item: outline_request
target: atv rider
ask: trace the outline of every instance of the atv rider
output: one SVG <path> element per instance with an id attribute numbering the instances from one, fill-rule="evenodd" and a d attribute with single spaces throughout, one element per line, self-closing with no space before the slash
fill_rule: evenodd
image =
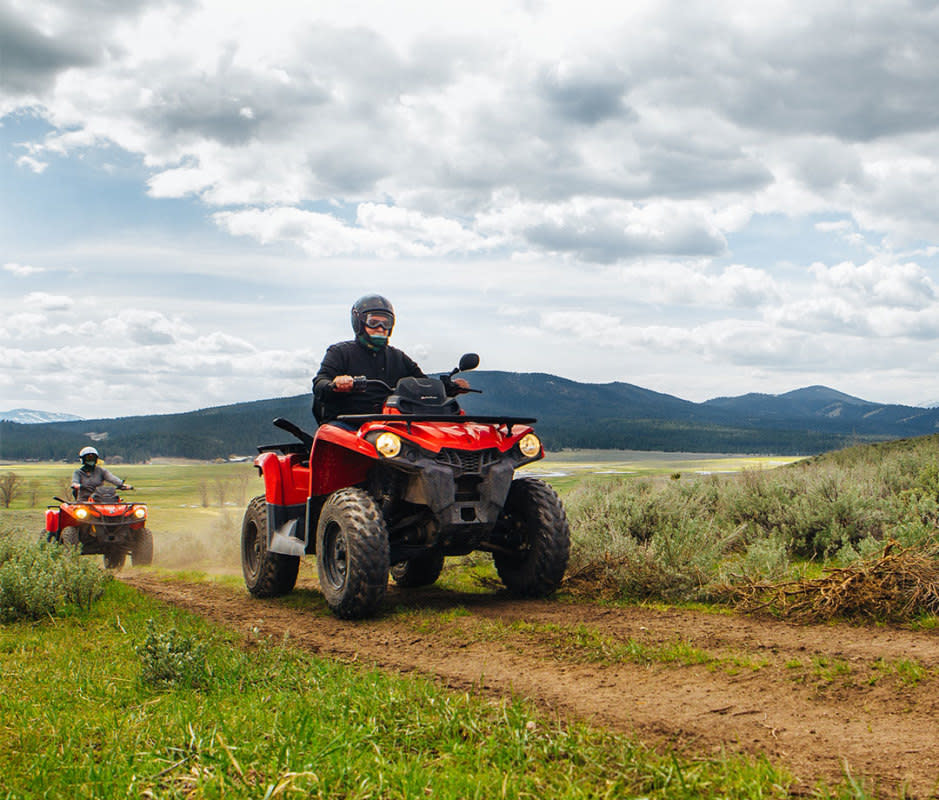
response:
<path id="1" fill-rule="evenodd" d="M 353 392 L 354 375 L 380 380 L 393 388 L 402 377 L 426 378 L 424 372 L 406 353 L 388 344 L 395 322 L 394 310 L 390 302 L 382 295 L 373 294 L 360 297 L 351 308 L 351 323 L 356 339 L 331 345 L 322 359 L 319 371 L 313 380 L 314 414 L 319 423 L 328 422 L 343 414 L 380 414 L 388 392 L 380 386 L 369 385 L 364 392 Z M 463 378 L 456 378 L 448 388 L 448 394 L 454 396 L 470 386 Z"/>
<path id="2" fill-rule="evenodd" d="M 99 455 L 97 450 L 93 447 L 84 447 L 79 454 L 83 466 L 74 471 L 71 484 L 71 491 L 74 498 L 84 501 L 89 499 L 94 493 L 97 488 L 106 482 L 111 483 L 119 489 L 132 489 L 132 487 L 106 469 L 97 465 Z"/>

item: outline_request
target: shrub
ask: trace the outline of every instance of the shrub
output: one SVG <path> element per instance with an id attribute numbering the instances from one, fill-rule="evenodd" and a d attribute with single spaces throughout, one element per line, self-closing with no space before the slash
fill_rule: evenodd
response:
<path id="1" fill-rule="evenodd" d="M 748 471 L 732 476 L 652 481 L 647 479 L 593 480 L 574 487 L 564 500 L 573 533 L 568 588 L 589 593 L 588 576 L 598 581 L 594 591 L 626 598 L 694 599 L 708 595 L 708 586 L 724 583 L 776 580 L 791 570 L 791 558 L 850 564 L 880 552 L 888 539 L 904 547 L 927 548 L 939 539 L 939 435 L 919 439 L 862 446 L 823 455 L 781 469 Z"/>
<path id="2" fill-rule="evenodd" d="M 212 671 L 206 659 L 207 646 L 193 637 L 182 634 L 175 628 L 164 631 L 157 630 L 154 620 L 150 619 L 147 624 L 147 635 L 143 644 L 136 647 L 136 651 L 142 662 L 140 681 L 150 687 L 163 688 L 177 685 L 189 688 L 206 688 L 211 681 Z"/>
<path id="3" fill-rule="evenodd" d="M 0 535 L 0 621 L 8 622 L 20 619 L 36 619 L 66 613 L 72 608 L 87 609 L 102 595 L 111 576 L 90 561 L 84 560 L 74 548 L 64 548 L 54 543 L 27 544 L 9 535 Z"/>

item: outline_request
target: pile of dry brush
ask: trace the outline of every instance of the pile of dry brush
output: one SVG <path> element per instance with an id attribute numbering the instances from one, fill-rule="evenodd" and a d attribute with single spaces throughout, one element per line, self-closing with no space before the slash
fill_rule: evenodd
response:
<path id="1" fill-rule="evenodd" d="M 903 622 L 924 614 L 939 615 L 939 547 L 901 549 L 895 542 L 889 542 L 880 557 L 839 568 L 828 568 L 824 577 L 776 583 L 754 582 L 744 585 L 720 586 L 717 593 L 745 612 L 765 612 L 802 621 L 821 621 L 836 618 L 863 618 L 885 621 Z"/>
<path id="2" fill-rule="evenodd" d="M 921 615 L 939 615 L 939 545 L 922 548 L 902 548 L 895 542 L 889 542 L 880 557 L 839 568 L 827 568 L 823 577 L 778 582 L 750 581 L 730 584 L 708 585 L 706 575 L 694 574 L 667 576 L 640 560 L 630 559 L 628 564 L 608 554 L 568 574 L 563 587 L 573 596 L 594 599 L 679 599 L 695 595 L 730 604 L 745 613 L 765 613 L 806 622 L 839 618 L 899 622 L 907 622 Z"/>

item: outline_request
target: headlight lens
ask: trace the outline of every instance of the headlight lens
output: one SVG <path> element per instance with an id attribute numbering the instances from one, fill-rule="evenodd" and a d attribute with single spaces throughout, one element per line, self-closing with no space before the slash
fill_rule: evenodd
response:
<path id="1" fill-rule="evenodd" d="M 541 443 L 537 436 L 532 433 L 528 433 L 519 440 L 519 449 L 523 456 L 527 458 L 531 458 L 540 454 L 541 450 Z"/>
<path id="2" fill-rule="evenodd" d="M 79 519 L 84 519 L 88 517 L 88 510 L 83 507 L 79 507 L 75 512 L 75 517 Z"/>
<path id="3" fill-rule="evenodd" d="M 136 518 L 141 519 L 146 518 L 146 507 L 139 506 L 134 509 L 133 513 Z"/>
<path id="4" fill-rule="evenodd" d="M 400 437 L 395 434 L 386 431 L 380 434 L 375 441 L 375 446 L 379 453 L 385 457 L 390 458 L 396 457 L 401 451 L 402 445 Z"/>

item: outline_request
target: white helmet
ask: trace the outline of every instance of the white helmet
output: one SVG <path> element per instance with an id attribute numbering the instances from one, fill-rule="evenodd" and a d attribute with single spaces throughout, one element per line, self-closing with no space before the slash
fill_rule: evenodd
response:
<path id="1" fill-rule="evenodd" d="M 79 455 L 82 460 L 87 456 L 91 455 L 95 457 L 95 458 L 99 458 L 99 454 L 97 450 L 93 447 L 87 446 L 80 451 Z"/>

